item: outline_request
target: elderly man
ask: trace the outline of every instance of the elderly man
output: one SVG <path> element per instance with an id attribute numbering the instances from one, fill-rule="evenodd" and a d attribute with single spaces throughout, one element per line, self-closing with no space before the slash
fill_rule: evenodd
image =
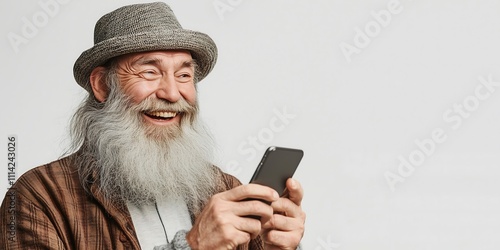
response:
<path id="1" fill-rule="evenodd" d="M 19 178 L 4 200 L 0 213 L 2 219 L 0 248 L 7 249 L 295 249 L 301 240 L 304 230 L 305 215 L 300 206 L 304 191 L 296 180 L 289 179 L 286 184 L 290 195 L 281 198 L 272 188 L 254 184 L 243 185 L 234 177 L 211 165 L 213 145 L 209 134 L 198 117 L 196 86 L 212 69 L 216 61 L 217 51 L 215 44 L 207 35 L 182 28 L 169 7 L 164 2 L 125 6 L 103 16 L 95 25 L 94 46 L 83 52 L 74 65 L 75 80 L 90 93 L 72 119 L 72 153 L 57 161 L 32 169 Z"/>

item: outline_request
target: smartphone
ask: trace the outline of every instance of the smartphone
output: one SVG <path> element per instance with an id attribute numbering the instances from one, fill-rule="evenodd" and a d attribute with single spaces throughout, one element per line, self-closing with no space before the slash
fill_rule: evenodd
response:
<path id="1" fill-rule="evenodd" d="M 276 190 L 281 197 L 285 194 L 286 184 L 286 180 L 292 177 L 298 166 L 304 154 L 302 150 L 298 149 L 280 147 L 270 146 L 265 152 L 259 164 L 250 181 L 252 183 L 268 186 Z"/>

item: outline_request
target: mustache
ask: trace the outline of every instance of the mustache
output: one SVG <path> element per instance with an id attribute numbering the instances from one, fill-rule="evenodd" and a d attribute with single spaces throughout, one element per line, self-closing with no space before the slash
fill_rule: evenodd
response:
<path id="1" fill-rule="evenodd" d="M 141 112 L 165 111 L 179 112 L 188 113 L 195 113 L 198 109 L 197 103 L 192 104 L 187 101 L 182 97 L 176 102 L 171 102 L 163 99 L 159 99 L 152 96 L 145 99 L 138 104 L 135 105 L 131 105 L 131 107 L 134 111 Z"/>

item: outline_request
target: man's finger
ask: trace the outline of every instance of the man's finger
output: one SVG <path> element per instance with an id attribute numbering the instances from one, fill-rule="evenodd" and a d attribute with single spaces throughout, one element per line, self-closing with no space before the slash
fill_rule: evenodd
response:
<path id="1" fill-rule="evenodd" d="M 289 199 L 287 198 L 280 198 L 279 200 L 272 203 L 271 205 L 272 209 L 273 207 L 274 213 L 284 214 L 283 215 L 290 217 L 298 218 L 298 217 L 302 216 L 303 211 L 302 211 L 301 207 L 296 204 Z"/>
<path id="2" fill-rule="evenodd" d="M 281 231 L 291 231 L 299 229 L 303 229 L 303 221 L 300 219 L 288 217 L 280 214 L 274 214 L 271 219 L 262 225 L 262 228 L 267 229 L 273 229 Z"/>
<path id="3" fill-rule="evenodd" d="M 239 201 L 247 199 L 255 199 L 264 200 L 269 202 L 273 202 L 278 200 L 279 196 L 277 192 L 273 189 L 262 185 L 254 184 L 249 184 L 245 185 L 242 185 L 232 189 L 224 193 L 220 198 L 230 201 Z"/>
<path id="4" fill-rule="evenodd" d="M 294 179 L 290 178 L 289 178 L 286 183 L 288 198 L 289 199 L 297 205 L 300 206 L 303 198 L 304 193 L 300 183 Z"/>
<path id="5" fill-rule="evenodd" d="M 266 230 L 263 235 L 265 243 L 271 245 L 266 248 L 267 249 L 296 249 L 296 246 L 298 246 L 303 235 L 303 233 L 298 231 L 293 232 L 289 232 L 276 230 Z M 277 247 L 275 248 L 272 247 Z"/>
<path id="6" fill-rule="evenodd" d="M 256 218 L 259 218 L 260 221 L 265 221 L 263 222 L 270 220 L 273 214 L 273 208 L 269 205 L 258 200 L 246 200 L 248 201 L 243 201 L 237 202 L 237 203 L 233 208 L 233 213 L 236 215 L 244 217 L 248 217 L 252 216 Z"/>

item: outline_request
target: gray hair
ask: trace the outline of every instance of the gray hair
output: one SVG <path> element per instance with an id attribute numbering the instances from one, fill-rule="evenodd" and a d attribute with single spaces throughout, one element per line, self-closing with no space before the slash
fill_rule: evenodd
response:
<path id="1" fill-rule="evenodd" d="M 89 192 L 88 188 L 93 182 L 97 181 L 99 189 L 109 201 L 124 200 L 137 204 L 149 203 L 167 196 L 180 198 L 184 199 L 189 206 L 196 211 L 201 203 L 205 202 L 214 192 L 217 175 L 211 163 L 213 155 L 214 144 L 210 134 L 204 125 L 199 119 L 197 104 L 190 105 L 183 99 L 175 103 L 166 103 L 160 100 L 146 100 L 136 105 L 126 96 L 122 93 L 116 73 L 117 66 L 116 62 L 111 62 L 106 67 L 105 78 L 109 93 L 107 100 L 101 103 L 91 93 L 76 111 L 71 121 L 71 151 L 78 151 L 72 163 L 77 167 L 84 188 Z M 139 112 L 147 107 L 156 107 L 179 111 L 183 114 L 180 126 L 167 129 L 147 128 L 143 127 Z M 150 133 L 154 135 L 149 138 Z"/>

